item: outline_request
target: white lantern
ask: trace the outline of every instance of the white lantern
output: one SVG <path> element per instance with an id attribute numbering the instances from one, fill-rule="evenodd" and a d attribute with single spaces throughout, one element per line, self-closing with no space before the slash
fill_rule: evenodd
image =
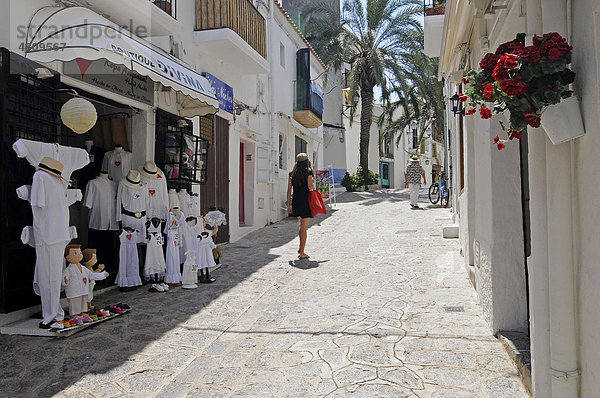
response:
<path id="1" fill-rule="evenodd" d="M 61 119 L 63 123 L 77 134 L 83 134 L 87 132 L 96 124 L 97 118 L 97 113 L 95 108 L 92 103 L 85 99 L 77 97 L 75 97 L 66 102 L 61 109 Z"/>

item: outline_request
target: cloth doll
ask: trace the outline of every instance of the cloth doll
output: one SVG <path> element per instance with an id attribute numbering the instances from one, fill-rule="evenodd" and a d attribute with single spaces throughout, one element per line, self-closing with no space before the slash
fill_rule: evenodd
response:
<path id="1" fill-rule="evenodd" d="M 99 264 L 95 269 L 93 268 L 97 262 L 96 249 L 92 249 L 88 248 L 83 251 L 83 264 L 89 271 L 98 273 L 102 273 L 105 268 L 104 264 Z M 93 296 L 93 292 L 95 285 L 95 280 L 90 280 L 89 282 L 88 305 L 87 303 L 88 311 L 95 309 L 92 304 Z"/>
<path id="2" fill-rule="evenodd" d="M 217 267 L 215 263 L 212 250 L 216 248 L 212 238 L 218 231 L 218 227 L 213 227 L 207 224 L 204 231 L 198 236 L 197 249 L 197 258 L 198 266 L 200 269 L 200 276 L 199 283 L 212 283 L 216 280 L 209 275 L 209 268 Z"/>
<path id="3" fill-rule="evenodd" d="M 106 272 L 93 272 L 80 264 L 84 257 L 81 249 L 81 245 L 77 244 L 70 244 L 65 249 L 65 258 L 68 264 L 69 264 L 63 274 L 63 278 L 65 286 L 65 293 L 69 301 L 69 312 L 71 317 L 82 314 L 87 311 L 89 288 L 89 281 L 94 280 L 102 280 L 110 275 Z"/>

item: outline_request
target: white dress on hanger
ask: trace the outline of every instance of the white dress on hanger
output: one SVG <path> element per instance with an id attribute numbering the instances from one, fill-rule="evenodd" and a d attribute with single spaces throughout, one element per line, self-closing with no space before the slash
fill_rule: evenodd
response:
<path id="1" fill-rule="evenodd" d="M 216 267 L 212 251 L 216 246 L 212 239 L 212 231 L 204 231 L 200 234 L 201 236 L 197 242 L 197 260 L 199 268 L 209 268 Z"/>
<path id="2" fill-rule="evenodd" d="M 138 236 L 139 232 L 135 231 L 129 232 L 124 230 L 119 234 L 120 244 L 119 256 L 120 254 L 119 271 L 115 283 L 120 287 L 125 287 L 140 286 L 142 283 L 139 273 L 139 260 L 137 248 Z"/>
<path id="3" fill-rule="evenodd" d="M 185 224 L 185 216 L 180 210 L 177 217 L 176 212 L 170 212 L 164 232 L 167 236 L 166 263 L 166 273 L 165 282 L 173 284 L 180 283 L 182 280 L 182 276 L 180 270 L 181 258 L 180 253 L 180 249 L 182 246 L 182 236 L 183 224 Z"/>
<path id="4" fill-rule="evenodd" d="M 164 277 L 166 270 L 165 258 L 163 252 L 163 237 L 161 233 L 160 222 L 157 227 L 151 222 L 147 229 L 148 236 L 147 247 L 144 270 L 144 275 L 145 279 L 149 279 L 158 274 L 159 277 Z"/>

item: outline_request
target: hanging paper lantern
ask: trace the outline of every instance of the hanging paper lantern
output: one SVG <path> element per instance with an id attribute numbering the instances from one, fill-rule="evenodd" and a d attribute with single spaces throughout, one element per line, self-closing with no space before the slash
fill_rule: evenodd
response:
<path id="1" fill-rule="evenodd" d="M 92 103 L 85 99 L 77 97 L 75 97 L 66 102 L 61 109 L 61 119 L 63 123 L 77 134 L 83 134 L 87 132 L 96 124 L 97 118 L 97 113 L 95 108 Z"/>

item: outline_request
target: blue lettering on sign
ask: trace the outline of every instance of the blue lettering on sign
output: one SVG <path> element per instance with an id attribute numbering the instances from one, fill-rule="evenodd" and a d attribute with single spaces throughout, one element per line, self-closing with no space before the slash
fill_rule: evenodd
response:
<path id="1" fill-rule="evenodd" d="M 233 113 L 234 104 L 233 95 L 233 88 L 217 78 L 210 74 L 206 72 L 206 77 L 214 90 L 217 98 L 219 102 L 219 108 L 229 113 Z"/>

